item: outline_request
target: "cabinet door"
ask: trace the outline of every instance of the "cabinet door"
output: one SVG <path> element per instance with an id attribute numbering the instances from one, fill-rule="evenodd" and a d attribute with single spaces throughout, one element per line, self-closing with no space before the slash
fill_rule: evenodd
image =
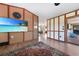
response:
<path id="1" fill-rule="evenodd" d="M 8 6 L 3 4 L 0 4 L 0 17 L 8 17 Z M 8 42 L 8 33 L 0 33 L 0 43 L 7 42 Z"/>
<path id="2" fill-rule="evenodd" d="M 56 17 L 55 20 L 55 31 L 58 31 L 58 17 Z"/>
<path id="3" fill-rule="evenodd" d="M 55 39 L 58 40 L 58 32 L 55 32 Z"/>
<path id="4" fill-rule="evenodd" d="M 59 32 L 59 39 L 60 41 L 64 41 L 64 32 Z"/>
<path id="5" fill-rule="evenodd" d="M 60 31 L 64 31 L 64 22 L 65 24 L 64 19 L 64 15 L 59 17 L 60 18 L 59 22 L 60 20 L 60 28 L 59 26 L 60 30 L 59 28 Z"/>
<path id="6" fill-rule="evenodd" d="M 33 39 L 33 32 L 25 32 L 24 35 L 24 41 L 29 41 Z"/>
<path id="7" fill-rule="evenodd" d="M 9 36 L 10 40 L 9 38 L 10 42 L 9 43 L 11 44 L 23 42 L 23 33 L 21 32 L 12 32 L 14 33 L 9 33 Z"/>
<path id="8" fill-rule="evenodd" d="M 11 18 L 20 19 L 18 20 L 23 20 L 23 15 L 24 17 L 23 13 L 23 9 L 21 8 L 10 6 L 9 7 L 9 17 Z"/>
<path id="9" fill-rule="evenodd" d="M 28 29 L 29 31 L 33 31 L 33 22 L 32 13 L 31 13 L 26 10 L 24 12 L 24 20 L 27 21 L 28 21 Z"/>

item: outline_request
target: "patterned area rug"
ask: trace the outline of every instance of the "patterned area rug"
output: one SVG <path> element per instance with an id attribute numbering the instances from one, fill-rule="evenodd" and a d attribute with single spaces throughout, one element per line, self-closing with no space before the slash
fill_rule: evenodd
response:
<path id="1" fill-rule="evenodd" d="M 7 56 L 67 56 L 67 55 L 58 50 L 54 48 L 50 47 L 47 45 L 41 42 L 38 42 L 38 43 L 31 45 L 25 47 L 11 52 L 6 54 L 3 54 L 4 57 L 4 55 Z"/>

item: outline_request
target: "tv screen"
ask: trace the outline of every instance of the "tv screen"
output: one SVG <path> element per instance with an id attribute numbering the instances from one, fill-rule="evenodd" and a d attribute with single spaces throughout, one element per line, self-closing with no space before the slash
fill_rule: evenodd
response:
<path id="1" fill-rule="evenodd" d="M 11 18 L 0 18 L 0 32 L 21 32 L 22 31 L 23 32 L 28 31 L 28 27 L 26 26 L 28 26 L 28 22 L 26 21 L 13 19 Z"/>

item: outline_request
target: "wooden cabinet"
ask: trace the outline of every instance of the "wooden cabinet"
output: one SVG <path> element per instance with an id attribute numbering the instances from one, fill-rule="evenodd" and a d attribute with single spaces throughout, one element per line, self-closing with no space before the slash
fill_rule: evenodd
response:
<path id="1" fill-rule="evenodd" d="M 25 32 L 24 35 L 24 41 L 29 41 L 33 39 L 33 32 Z"/>
<path id="2" fill-rule="evenodd" d="M 9 18 L 14 18 L 18 20 L 23 20 L 23 15 L 24 17 L 23 13 L 23 9 L 21 8 L 16 7 L 12 6 L 9 6 Z M 10 32 L 9 35 L 10 36 L 9 41 L 10 39 L 9 43 L 12 44 L 16 43 L 23 42 L 23 32 Z M 15 18 L 17 17 L 13 16 L 13 12 L 14 14 L 15 12 L 20 14 L 21 17 L 19 18 Z"/>
<path id="3" fill-rule="evenodd" d="M 3 4 L 0 4 L 0 17 L 8 17 L 8 6 Z M 0 33 L 0 43 L 8 42 L 8 33 Z"/>
<path id="4" fill-rule="evenodd" d="M 23 42 L 23 32 L 12 32 L 10 33 L 9 34 L 9 42 L 10 44 L 19 43 Z"/>
<path id="5" fill-rule="evenodd" d="M 25 10 L 24 13 L 24 20 L 27 21 L 28 21 L 28 31 L 33 31 L 33 22 L 32 13 L 28 12 L 30 11 Z"/>

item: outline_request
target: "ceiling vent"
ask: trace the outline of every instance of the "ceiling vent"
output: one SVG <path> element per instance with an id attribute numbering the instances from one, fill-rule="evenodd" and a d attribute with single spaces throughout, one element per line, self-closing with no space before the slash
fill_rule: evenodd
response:
<path id="1" fill-rule="evenodd" d="M 61 3 L 54 3 L 55 6 L 57 6 Z"/>

